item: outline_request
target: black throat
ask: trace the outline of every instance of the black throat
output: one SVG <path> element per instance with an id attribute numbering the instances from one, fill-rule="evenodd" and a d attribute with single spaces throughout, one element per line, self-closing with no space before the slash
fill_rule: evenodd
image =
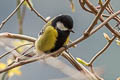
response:
<path id="1" fill-rule="evenodd" d="M 70 33 L 69 31 L 62 31 L 58 29 L 57 28 L 58 33 L 57 42 L 56 40 L 55 47 L 53 49 L 48 52 L 53 52 L 57 50 L 62 47 L 63 47 L 63 46 L 67 39 Z"/>

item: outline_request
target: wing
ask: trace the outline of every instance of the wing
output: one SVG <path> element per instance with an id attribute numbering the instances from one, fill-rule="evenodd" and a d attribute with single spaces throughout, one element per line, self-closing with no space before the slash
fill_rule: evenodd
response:
<path id="1" fill-rule="evenodd" d="M 38 35 L 39 36 L 43 34 L 46 28 L 46 27 L 51 25 L 51 21 L 49 21 L 49 22 L 45 24 L 45 25 L 40 31 Z"/>
<path id="2" fill-rule="evenodd" d="M 52 20 L 56 18 L 55 16 L 54 18 L 50 19 L 44 26 L 41 30 L 38 35 L 39 36 L 43 34 L 46 28 L 46 27 L 51 26 L 51 24 Z"/>

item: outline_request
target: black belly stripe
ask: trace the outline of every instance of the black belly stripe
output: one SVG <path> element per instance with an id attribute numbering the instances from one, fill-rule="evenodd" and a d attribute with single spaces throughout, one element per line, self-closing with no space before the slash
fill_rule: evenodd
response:
<path id="1" fill-rule="evenodd" d="M 48 52 L 53 52 L 57 50 L 63 46 L 66 40 L 70 33 L 69 31 L 61 31 L 58 29 L 57 28 L 58 33 L 57 42 L 56 40 L 55 47 L 51 50 Z"/>

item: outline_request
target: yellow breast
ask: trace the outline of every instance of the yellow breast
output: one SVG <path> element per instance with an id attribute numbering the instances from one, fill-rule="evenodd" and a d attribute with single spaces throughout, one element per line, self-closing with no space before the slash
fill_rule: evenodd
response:
<path id="1" fill-rule="evenodd" d="M 45 29 L 44 33 L 41 35 L 40 36 L 36 41 L 35 43 L 35 47 L 38 52 L 41 51 L 46 52 L 44 51 L 48 51 L 55 47 L 55 44 L 58 34 L 56 30 L 57 29 L 53 29 L 55 28 L 51 26 L 47 26 Z"/>

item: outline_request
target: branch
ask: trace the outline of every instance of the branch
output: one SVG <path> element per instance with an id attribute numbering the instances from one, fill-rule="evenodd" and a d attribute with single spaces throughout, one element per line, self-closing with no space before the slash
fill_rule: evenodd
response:
<path id="1" fill-rule="evenodd" d="M 97 23 L 99 19 L 105 8 L 109 3 L 110 1 L 109 0 L 107 1 L 106 2 L 102 7 L 101 9 L 97 14 L 95 18 L 91 24 L 88 28 L 85 33 L 89 34 L 94 27 Z"/>
<path id="2" fill-rule="evenodd" d="M 17 49 L 26 45 L 30 45 L 32 43 L 29 43 L 25 44 L 18 46 L 11 50 L 5 53 L 0 56 L 0 59 L 12 52 L 12 51 L 17 50 Z"/>
<path id="3" fill-rule="evenodd" d="M 82 8 L 86 11 L 90 13 L 94 13 L 93 12 L 85 7 L 84 6 L 86 2 L 85 0 L 79 0 L 79 2 Z"/>
<path id="4" fill-rule="evenodd" d="M 95 15 L 98 13 L 97 9 L 96 8 L 89 0 L 85 0 L 86 2 L 86 3 L 91 10 L 92 11 L 93 11 Z M 114 30 L 109 24 L 110 23 L 106 23 L 105 26 L 115 35 L 119 38 L 120 38 L 120 36 L 119 32 Z M 113 14 L 112 15 L 111 17 L 113 18 L 114 17 L 119 14 L 120 14 L 120 11 L 117 12 Z M 104 19 L 102 15 L 100 18 L 101 23 L 102 22 L 104 22 Z"/>
<path id="5" fill-rule="evenodd" d="M 113 41 L 116 37 L 117 36 L 113 36 L 111 40 L 110 39 L 106 45 L 105 45 L 103 49 L 102 49 L 92 58 L 88 64 L 88 65 L 90 68 L 92 73 L 99 79 L 101 79 L 95 72 L 93 68 L 93 62 L 101 55 L 106 51 Z"/>
<path id="6" fill-rule="evenodd" d="M 116 37 L 117 36 L 113 36 L 111 40 L 109 40 L 109 42 L 105 45 L 106 46 L 102 49 L 90 60 L 89 65 L 89 66 L 92 65 L 95 60 L 102 54 L 103 54 L 104 51 L 108 49 L 108 48 Z"/>
<path id="7" fill-rule="evenodd" d="M 63 51 L 62 56 L 70 62 L 78 71 L 82 71 L 88 79 L 89 80 L 100 80 L 98 78 L 89 71 L 82 65 L 77 61 L 76 62 L 76 58 L 75 60 L 74 58 L 70 53 L 66 53 L 64 52 Z"/>
<path id="8" fill-rule="evenodd" d="M 21 1 L 11 14 L 5 19 L 1 22 L 0 26 L 0 30 L 1 30 L 4 24 L 14 15 L 24 2 L 26 1 L 30 7 L 33 12 L 34 10 L 35 15 L 36 13 L 38 17 L 39 16 L 43 21 L 47 23 L 47 22 L 43 16 L 42 16 L 32 7 L 30 2 L 28 1 L 30 0 L 21 0 Z"/>
<path id="9" fill-rule="evenodd" d="M 110 16 L 99 25 L 94 29 L 92 30 L 90 34 L 92 34 L 99 30 L 99 29 L 105 25 L 112 19 L 117 15 L 120 14 L 120 10 Z M 111 27 L 110 26 L 110 30 L 113 30 L 110 32 L 114 32 L 119 39 L 120 37 L 120 36 L 119 32 L 115 30 Z"/>
<path id="10" fill-rule="evenodd" d="M 31 9 L 31 11 L 32 11 L 45 22 L 47 23 L 47 20 L 37 12 L 38 11 L 34 9 L 29 1 L 30 0 L 26 0 L 26 1 Z"/>
<path id="11" fill-rule="evenodd" d="M 120 38 L 120 36 L 119 32 L 115 30 L 107 23 L 105 24 L 108 29 L 115 35 L 119 38 Z M 120 14 L 120 11 L 119 11 L 115 13 L 110 16 L 111 19 L 117 15 Z M 104 22 L 104 18 L 102 16 L 100 20 L 103 22 Z M 105 21 L 107 21 L 106 19 Z"/>
<path id="12" fill-rule="evenodd" d="M 5 19 L 4 19 L 0 25 L 0 30 L 1 30 L 4 24 L 15 14 L 20 7 L 25 1 L 26 0 L 21 0 L 21 2 L 10 15 Z"/>
<path id="13" fill-rule="evenodd" d="M 114 12 L 114 11 L 112 7 L 110 3 L 106 8 L 106 10 L 107 10 L 109 14 L 113 14 Z M 114 19 L 118 22 L 118 26 L 120 23 L 120 17 L 119 16 L 115 16 Z M 117 26 L 117 25 L 116 24 L 116 26 Z"/>
<path id="14" fill-rule="evenodd" d="M 89 0 L 85 0 L 86 4 L 88 7 L 93 13 L 95 16 L 98 12 L 98 11 L 94 5 L 93 7 L 93 5 Z"/>
<path id="15" fill-rule="evenodd" d="M 26 40 L 31 42 L 35 42 L 36 40 L 37 39 L 29 36 L 18 34 L 9 33 L 5 32 L 7 33 L 0 33 L 0 38 L 10 38 L 15 39 Z"/>
<path id="16" fill-rule="evenodd" d="M 31 63 L 39 60 L 40 59 L 44 58 L 42 57 L 36 57 L 38 58 L 33 58 L 28 60 L 17 62 L 19 63 L 14 63 L 13 65 L 9 66 L 6 68 L 2 70 L 0 70 L 0 74 L 1 73 L 5 72 L 16 67 L 21 66 L 25 64 Z"/>

